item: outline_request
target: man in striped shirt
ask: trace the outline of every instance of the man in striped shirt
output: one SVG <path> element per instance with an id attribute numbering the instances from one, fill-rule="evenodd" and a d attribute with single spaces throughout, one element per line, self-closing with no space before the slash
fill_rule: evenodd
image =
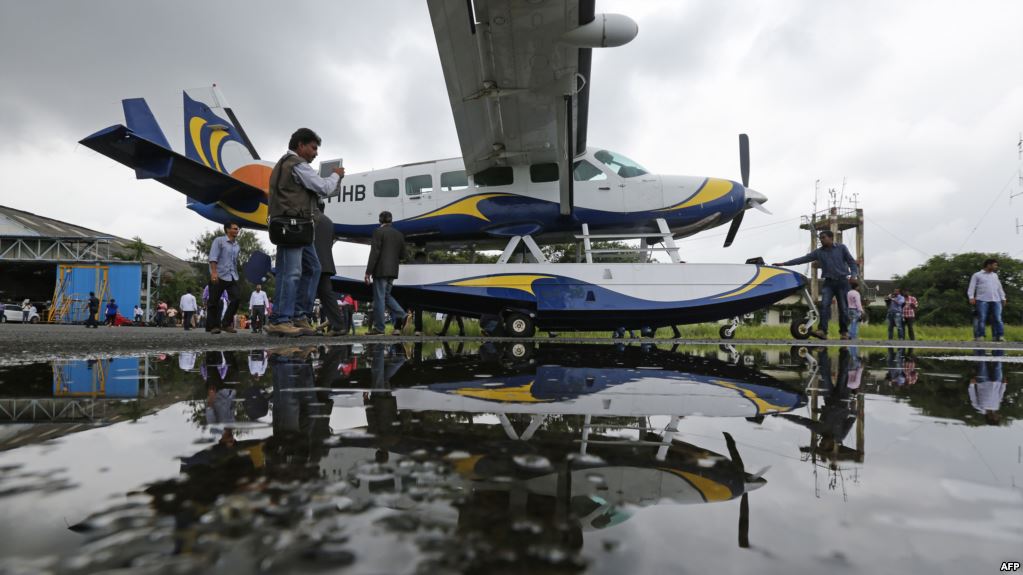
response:
<path id="1" fill-rule="evenodd" d="M 907 333 L 910 340 L 915 340 L 915 333 L 914 329 L 915 319 L 915 315 L 918 305 L 918 299 L 911 295 L 909 289 L 903 289 L 902 291 L 905 301 L 902 309 L 903 315 L 903 320 L 904 328 Z"/>

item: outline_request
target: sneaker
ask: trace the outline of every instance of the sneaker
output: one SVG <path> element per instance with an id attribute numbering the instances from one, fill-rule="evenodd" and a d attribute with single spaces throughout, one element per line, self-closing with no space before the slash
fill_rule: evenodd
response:
<path id="1" fill-rule="evenodd" d="M 223 327 L 222 331 L 229 333 L 237 333 L 237 330 L 233 326 Z"/>
<path id="2" fill-rule="evenodd" d="M 300 330 L 302 335 L 316 335 L 316 330 L 312 326 L 306 318 L 302 318 L 293 321 L 293 326 L 299 330 Z"/>
<path id="3" fill-rule="evenodd" d="M 976 342 L 983 342 L 984 340 L 984 338 L 982 337 L 975 337 L 974 340 Z"/>
<path id="4" fill-rule="evenodd" d="M 818 330 L 811 332 L 811 336 L 812 335 L 817 338 L 822 340 L 826 340 L 828 339 L 827 335 L 824 331 L 820 330 Z"/>
<path id="5" fill-rule="evenodd" d="M 1005 341 L 1004 337 L 999 336 L 999 337 L 994 338 L 994 341 L 999 342 L 1003 342 Z"/>
<path id="6" fill-rule="evenodd" d="M 848 335 L 850 334 L 841 334 L 840 337 L 840 339 L 845 340 L 849 340 L 852 338 Z"/>
<path id="7" fill-rule="evenodd" d="M 267 324 L 263 329 L 266 334 L 270 336 L 278 336 L 297 337 L 302 335 L 302 331 L 290 322 L 284 322 L 277 324 Z"/>
<path id="8" fill-rule="evenodd" d="M 398 336 L 402 335 L 402 331 L 399 329 L 394 329 L 391 333 L 392 336 Z"/>
<path id="9" fill-rule="evenodd" d="M 221 330 L 218 328 L 211 328 L 213 329 L 209 330 L 209 333 L 213 334 L 217 334 L 221 333 Z"/>
<path id="10" fill-rule="evenodd" d="M 366 333 L 367 336 L 384 335 L 384 332 L 373 328 L 370 328 Z"/>

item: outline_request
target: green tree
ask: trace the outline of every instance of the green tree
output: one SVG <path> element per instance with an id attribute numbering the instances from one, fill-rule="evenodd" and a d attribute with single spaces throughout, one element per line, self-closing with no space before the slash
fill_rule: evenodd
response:
<path id="1" fill-rule="evenodd" d="M 1012 258 L 1005 254 L 992 254 L 971 252 L 955 255 L 941 254 L 933 257 L 923 264 L 914 268 L 902 276 L 894 276 L 899 286 L 910 291 L 919 301 L 918 322 L 923 324 L 940 325 L 962 325 L 971 323 L 973 310 L 968 301 L 966 294 L 971 275 L 980 270 L 985 259 L 994 258 L 999 260 L 999 277 L 1006 292 L 1007 304 L 1003 312 L 1003 319 L 1008 322 L 1019 319 L 1023 308 L 1023 261 Z"/>
<path id="2" fill-rule="evenodd" d="M 135 236 L 130 243 L 126 244 L 124 251 L 118 253 L 115 258 L 130 261 L 144 261 L 147 255 L 152 254 L 153 250 L 138 236 Z"/>
<path id="3" fill-rule="evenodd" d="M 594 261 L 621 263 L 639 263 L 653 261 L 649 258 L 645 259 L 636 246 L 630 246 L 626 241 L 599 241 L 591 241 L 591 250 L 628 250 L 616 253 L 605 253 L 593 254 Z M 581 244 L 573 243 L 560 243 L 541 246 L 541 250 L 551 263 L 573 263 L 577 261 L 577 251 L 582 249 Z M 578 261 L 585 261 L 584 254 Z"/>

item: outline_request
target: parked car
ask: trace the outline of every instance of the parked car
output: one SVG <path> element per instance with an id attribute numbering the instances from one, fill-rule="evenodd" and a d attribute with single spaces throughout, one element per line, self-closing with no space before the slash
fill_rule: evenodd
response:
<path id="1" fill-rule="evenodd" d="M 0 317 L 0 323 L 11 322 L 22 322 L 23 318 L 23 313 L 20 304 L 3 304 L 3 313 Z M 29 323 L 40 323 L 40 316 L 38 311 L 30 313 Z"/>

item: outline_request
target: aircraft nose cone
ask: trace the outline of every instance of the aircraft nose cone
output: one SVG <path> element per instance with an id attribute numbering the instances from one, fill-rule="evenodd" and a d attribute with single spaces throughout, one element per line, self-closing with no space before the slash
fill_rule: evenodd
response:
<path id="1" fill-rule="evenodd" d="M 765 195 L 755 190 L 750 188 L 746 188 L 746 198 L 747 202 L 753 202 L 761 204 L 765 203 L 768 199 Z"/>

